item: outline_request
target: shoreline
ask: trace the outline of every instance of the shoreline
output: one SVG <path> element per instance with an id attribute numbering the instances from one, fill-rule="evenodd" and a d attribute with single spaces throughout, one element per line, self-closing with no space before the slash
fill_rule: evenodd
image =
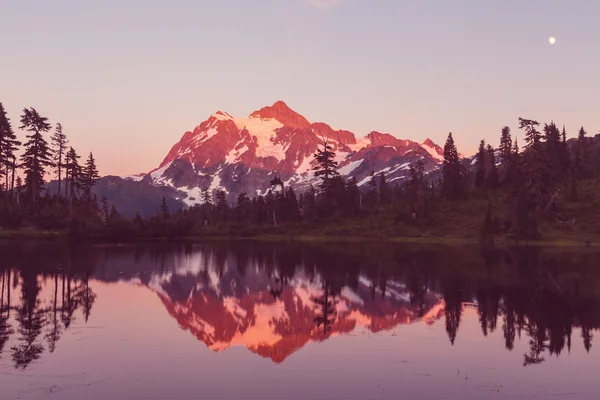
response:
<path id="1" fill-rule="evenodd" d="M 469 245 L 482 245 L 499 248 L 523 246 L 558 247 L 598 247 L 600 243 L 600 237 L 584 238 L 578 240 L 555 238 L 532 240 L 521 240 L 518 244 L 512 239 L 496 243 L 492 240 L 485 240 L 481 238 L 455 237 L 404 237 L 400 236 L 388 237 L 362 236 L 337 236 L 302 234 L 288 235 L 260 234 L 252 236 L 198 236 L 194 235 L 170 238 L 139 238 L 123 241 L 115 241 L 91 239 L 85 241 L 96 245 L 109 244 L 124 244 L 146 242 L 164 242 L 241 241 L 314 243 L 395 243 L 420 244 Z M 68 231 L 50 231 L 28 230 L 4 231 L 0 229 L 0 240 L 22 240 L 26 239 L 39 240 L 69 240 Z"/>

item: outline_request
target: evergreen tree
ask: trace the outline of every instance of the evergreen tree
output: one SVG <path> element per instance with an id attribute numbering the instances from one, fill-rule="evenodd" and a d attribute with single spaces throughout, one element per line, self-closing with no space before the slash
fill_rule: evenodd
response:
<path id="1" fill-rule="evenodd" d="M 220 222 L 226 222 L 229 211 L 229 206 L 227 202 L 227 196 L 226 192 L 221 189 L 215 190 L 215 206 L 217 217 Z"/>
<path id="2" fill-rule="evenodd" d="M 492 146 L 488 144 L 486 151 L 486 179 L 487 185 L 490 189 L 494 189 L 498 188 L 499 184 L 499 177 L 497 168 L 496 163 L 495 155 L 495 151 Z"/>
<path id="3" fill-rule="evenodd" d="M 475 170 L 476 168 L 475 177 L 475 187 L 480 190 L 486 186 L 486 154 L 485 141 L 481 139 L 479 146 L 478 152 L 476 156 L 475 163 L 476 161 Z"/>
<path id="4" fill-rule="evenodd" d="M 17 139 L 2 103 L 0 103 L 0 177 L 5 176 L 5 187 L 6 191 L 14 189 L 14 171 L 17 167 L 16 162 L 16 157 L 15 152 L 21 144 Z M 11 184 L 9 184 L 9 180 L 13 180 Z"/>
<path id="5" fill-rule="evenodd" d="M 357 183 L 356 178 L 352 176 L 346 183 L 346 203 L 345 207 L 347 215 L 352 216 L 357 216 L 360 212 L 361 203 L 360 192 Z"/>
<path id="6" fill-rule="evenodd" d="M 337 173 L 338 164 L 335 160 L 335 154 L 332 150 L 332 148 L 325 139 L 323 142 L 323 148 L 318 148 L 314 156 L 315 160 L 317 161 L 317 165 L 313 168 L 315 177 L 320 177 L 322 180 L 322 190 L 327 193 L 330 178 L 340 175 Z"/>
<path id="7" fill-rule="evenodd" d="M 81 177 L 81 187 L 83 194 L 86 199 L 91 199 L 91 191 L 96 182 L 100 178 L 99 173 L 92 153 L 90 152 L 89 156 L 83 169 L 83 173 Z"/>
<path id="8" fill-rule="evenodd" d="M 53 161 L 56 168 L 58 184 L 57 194 L 60 198 L 61 192 L 62 174 L 64 167 L 64 159 L 66 154 L 68 141 L 65 133 L 64 135 L 62 124 L 58 123 L 56 125 L 55 131 L 51 139 L 54 155 Z"/>
<path id="9" fill-rule="evenodd" d="M 411 164 L 409 172 L 409 181 L 407 187 L 408 200 L 412 217 L 414 219 L 418 218 L 422 213 L 425 194 L 427 187 L 425 180 L 424 163 L 420 160 L 418 160 L 415 167 Z"/>
<path id="10" fill-rule="evenodd" d="M 236 220 L 241 223 L 248 222 L 249 220 L 250 208 L 251 202 L 246 193 L 242 192 L 238 196 L 235 207 Z"/>
<path id="11" fill-rule="evenodd" d="M 102 198 L 102 209 L 105 223 L 108 223 L 109 214 L 110 210 L 108 201 L 106 197 L 104 195 Z"/>
<path id="12" fill-rule="evenodd" d="M 567 139 L 567 135 L 565 126 L 563 124 L 562 135 L 562 139 L 560 147 L 560 155 L 562 170 L 567 172 L 570 168 L 570 156 L 568 148 Z"/>
<path id="13" fill-rule="evenodd" d="M 442 187 L 442 195 L 448 199 L 455 200 L 463 197 L 465 193 L 464 176 L 463 168 L 460 162 L 457 150 L 451 133 L 450 132 L 444 147 L 444 157 L 442 167 L 442 174 L 443 178 Z"/>
<path id="14" fill-rule="evenodd" d="M 370 178 L 367 184 L 367 191 L 365 199 L 365 205 L 367 209 L 373 209 L 376 207 L 378 198 L 377 187 L 377 182 L 376 177 L 373 170 L 370 173 Z"/>
<path id="15" fill-rule="evenodd" d="M 526 175 L 527 189 L 533 196 L 538 196 L 547 189 L 547 183 L 548 174 L 545 154 L 542 147 L 542 134 L 536 129 L 539 125 L 538 121 L 519 118 L 519 126 L 525 133 L 525 139 L 526 143 L 523 158 L 522 173 Z"/>
<path id="16" fill-rule="evenodd" d="M 306 221 L 314 221 L 317 217 L 316 192 L 316 191 L 312 184 L 311 184 L 306 192 L 302 196 L 300 203 L 301 209 L 301 213 L 303 217 Z"/>
<path id="17" fill-rule="evenodd" d="M 113 203 L 108 219 L 108 223 L 109 225 L 113 225 L 117 222 L 121 220 L 122 218 L 121 214 L 118 212 L 114 204 Z"/>
<path id="18" fill-rule="evenodd" d="M 22 180 L 20 176 L 19 175 L 16 179 L 16 185 L 14 189 L 15 190 L 16 198 L 16 203 L 19 204 L 23 195 L 23 184 Z"/>
<path id="19" fill-rule="evenodd" d="M 545 158 L 542 160 L 546 163 L 545 167 L 545 171 L 551 181 L 556 182 L 561 181 L 566 171 L 563 164 L 562 144 L 560 131 L 554 122 L 549 123 L 551 124 L 545 124 L 544 129 L 544 134 L 546 154 Z"/>
<path id="20" fill-rule="evenodd" d="M 587 133 L 582 125 L 579 131 L 578 136 L 577 142 L 575 146 L 574 157 L 574 166 L 578 177 L 583 177 L 587 175 L 588 169 L 588 148 Z"/>
<path id="21" fill-rule="evenodd" d="M 164 222 L 170 218 L 170 211 L 168 206 L 166 200 L 165 196 L 163 194 L 160 207 L 160 216 Z"/>
<path id="22" fill-rule="evenodd" d="M 539 126 L 539 122 L 532 120 L 524 119 L 519 116 L 519 128 L 525 132 L 525 149 L 528 150 L 537 146 L 541 144 L 541 133 L 537 130 L 537 126 Z"/>
<path id="23" fill-rule="evenodd" d="M 389 204 L 390 202 L 391 197 L 391 193 L 384 173 L 382 171 L 379 175 L 379 198 L 380 204 L 384 206 Z"/>
<path id="24" fill-rule="evenodd" d="M 75 195 L 75 191 L 81 187 L 82 176 L 83 174 L 82 169 L 78 161 L 80 157 L 76 152 L 73 147 L 70 147 L 65 157 L 65 197 L 69 199 L 70 203 L 72 204 Z"/>
<path id="25" fill-rule="evenodd" d="M 42 133 L 48 132 L 51 128 L 47 118 L 42 116 L 33 108 L 28 109 L 26 108 L 21 116 L 21 129 L 25 130 L 30 133 L 26 136 L 28 140 L 25 144 L 25 151 L 21 158 L 23 168 L 25 175 L 25 186 L 31 200 L 31 205 L 34 210 L 36 207 L 36 201 L 40 196 L 41 190 L 44 184 L 44 178 L 47 168 L 53 166 L 51 159 L 51 153 L 47 142 Z"/>
<path id="26" fill-rule="evenodd" d="M 501 137 L 499 150 L 500 152 L 501 162 L 503 165 L 507 165 L 511 156 L 512 152 L 512 145 L 513 145 L 511 137 L 511 132 L 509 126 L 503 126 L 501 133 Z"/>
<path id="27" fill-rule="evenodd" d="M 211 195 L 209 191 L 208 187 L 203 187 L 201 193 L 201 198 L 202 204 L 209 205 L 213 204 L 212 203 Z"/>
<path id="28" fill-rule="evenodd" d="M 285 191 L 284 205 L 283 210 L 283 216 L 284 220 L 294 222 L 299 221 L 301 217 L 299 209 L 299 205 L 297 197 L 292 187 L 288 187 Z"/>

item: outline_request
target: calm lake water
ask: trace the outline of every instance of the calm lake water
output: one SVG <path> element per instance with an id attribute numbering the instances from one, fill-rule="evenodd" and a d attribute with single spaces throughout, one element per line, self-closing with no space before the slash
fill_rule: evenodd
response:
<path id="1" fill-rule="evenodd" d="M 71 248 L 58 243 L 0 243 L 0 399 L 331 399 L 600 399 L 600 347 L 593 344 L 600 325 L 600 252 L 536 249 L 483 251 L 477 247 L 419 247 L 394 244 L 298 245 L 243 243 L 173 244 Z"/>

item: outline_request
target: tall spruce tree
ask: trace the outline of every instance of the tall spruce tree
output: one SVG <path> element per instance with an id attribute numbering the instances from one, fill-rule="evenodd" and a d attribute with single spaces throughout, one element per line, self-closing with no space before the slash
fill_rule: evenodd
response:
<path id="1" fill-rule="evenodd" d="M 443 179 L 441 191 L 443 196 L 451 200 L 455 200 L 463 197 L 465 193 L 464 174 L 463 168 L 460 162 L 457 149 L 456 147 L 451 132 L 449 134 L 444 147 L 444 157 L 442 167 L 442 173 Z"/>
<path id="2" fill-rule="evenodd" d="M 493 147 L 488 143 L 486 150 L 486 181 L 487 185 L 490 189 L 494 189 L 498 188 L 499 184 L 499 177 L 497 168 L 496 164 L 495 151 Z"/>
<path id="3" fill-rule="evenodd" d="M 536 196 L 544 192 L 547 188 L 547 182 L 548 172 L 546 168 L 546 155 L 543 150 L 542 135 L 537 129 L 539 122 L 527 119 L 519 118 L 519 128 L 525 132 L 525 145 L 522 160 L 522 170 L 521 172 L 525 174 L 527 186 L 527 190 L 532 194 Z"/>
<path id="4" fill-rule="evenodd" d="M 519 117 L 519 128 L 525 132 L 525 149 L 528 150 L 541 144 L 542 135 L 538 130 L 539 122 L 532 120 L 526 119 Z"/>
<path id="5" fill-rule="evenodd" d="M 544 129 L 544 134 L 546 155 L 544 158 L 545 164 L 545 170 L 550 180 L 554 182 L 561 181 L 566 171 L 564 168 L 563 161 L 561 135 L 560 131 L 554 122 L 549 123 L 551 124 L 545 124 Z"/>
<path id="6" fill-rule="evenodd" d="M 6 191 L 14 189 L 14 171 L 16 168 L 16 157 L 15 152 L 21 144 L 17 139 L 2 103 L 0 103 L 0 177 L 4 176 L 5 180 L 5 187 Z"/>
<path id="7" fill-rule="evenodd" d="M 476 156 L 475 163 L 476 163 L 475 168 L 476 169 L 475 176 L 475 187 L 480 190 L 486 186 L 486 152 L 485 141 L 481 139 L 479 146 L 478 152 Z"/>
<path id="8" fill-rule="evenodd" d="M 352 176 L 346 183 L 346 196 L 345 198 L 346 202 L 345 207 L 347 215 L 351 216 L 355 216 L 360 213 L 361 203 L 361 196 L 360 191 L 357 184 L 356 178 Z"/>
<path id="9" fill-rule="evenodd" d="M 388 205 L 390 203 L 391 197 L 391 192 L 384 173 L 382 171 L 379 175 L 379 180 L 378 184 L 379 190 L 379 201 L 382 206 Z"/>
<path id="10" fill-rule="evenodd" d="M 61 194 L 62 173 L 64 170 L 65 155 L 66 155 L 68 141 L 66 135 L 63 131 L 62 123 L 57 123 L 53 134 L 51 140 L 52 143 L 55 168 L 57 173 L 58 188 L 57 192 L 59 198 Z"/>
<path id="11" fill-rule="evenodd" d="M 335 154 L 326 140 L 323 139 L 322 148 L 318 148 L 314 156 L 315 160 L 317 161 L 317 165 L 313 168 L 315 177 L 320 177 L 322 180 L 322 189 L 327 192 L 330 179 L 339 175 L 337 171 L 338 165 L 337 161 L 335 161 Z"/>
<path id="12" fill-rule="evenodd" d="M 577 142 L 575 146 L 574 157 L 574 164 L 577 174 L 579 178 L 587 176 L 588 169 L 589 165 L 588 154 L 588 146 L 587 133 L 582 125 L 579 131 L 578 136 Z"/>
<path id="13" fill-rule="evenodd" d="M 51 152 L 48 143 L 42 134 L 48 132 L 51 128 L 47 118 L 42 116 L 33 108 L 25 108 L 21 117 L 21 124 L 20 129 L 25 130 L 30 133 L 26 137 L 25 150 L 21 158 L 22 165 L 25 175 L 25 182 L 26 190 L 31 200 L 31 207 L 35 210 L 37 199 L 39 198 L 44 182 L 44 177 L 48 168 L 53 166 Z"/>
<path id="14" fill-rule="evenodd" d="M 19 175 L 16 179 L 16 184 L 14 188 L 15 194 L 16 203 L 19 205 L 23 194 L 23 184 L 22 180 L 20 176 Z"/>
<path id="15" fill-rule="evenodd" d="M 70 147 L 65 157 L 65 197 L 69 199 L 70 203 L 72 204 L 75 195 L 75 191 L 81 188 L 82 179 L 83 172 L 78 160 L 80 159 L 73 147 Z"/>
<path id="16" fill-rule="evenodd" d="M 90 153 L 83 169 L 83 173 L 81 179 L 81 188 L 84 196 L 87 200 L 91 199 L 91 191 L 96 182 L 100 178 L 99 173 L 92 153 Z"/>
<path id="17" fill-rule="evenodd" d="M 512 144 L 513 146 L 510 129 L 507 125 L 502 128 L 501 135 L 500 144 L 499 148 L 501 160 L 500 160 L 503 165 L 507 165 L 511 156 L 512 152 Z"/>

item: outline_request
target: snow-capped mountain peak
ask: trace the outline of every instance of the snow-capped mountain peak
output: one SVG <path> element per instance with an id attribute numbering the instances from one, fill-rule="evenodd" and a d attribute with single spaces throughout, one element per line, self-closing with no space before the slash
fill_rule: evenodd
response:
<path id="1" fill-rule="evenodd" d="M 264 107 L 243 118 L 235 117 L 225 111 L 217 111 L 191 131 L 186 132 L 172 148 L 159 166 L 144 178 L 156 185 L 164 185 L 178 190 L 185 202 L 189 205 L 199 202 L 199 193 L 202 188 L 226 190 L 232 201 L 241 191 L 251 195 L 267 192 L 274 174 L 301 191 L 314 181 L 312 169 L 314 165 L 313 154 L 325 139 L 336 153 L 341 175 L 356 178 L 360 185 L 365 184 L 371 172 L 385 174 L 389 181 L 400 183 L 405 179 L 411 163 L 422 160 L 428 172 L 436 169 L 442 158 L 443 150 L 429 139 L 421 144 L 386 133 L 373 131 L 358 141 L 352 131 L 335 129 L 323 122 L 312 122 L 292 109 L 284 101 L 277 101 L 273 105 Z"/>

